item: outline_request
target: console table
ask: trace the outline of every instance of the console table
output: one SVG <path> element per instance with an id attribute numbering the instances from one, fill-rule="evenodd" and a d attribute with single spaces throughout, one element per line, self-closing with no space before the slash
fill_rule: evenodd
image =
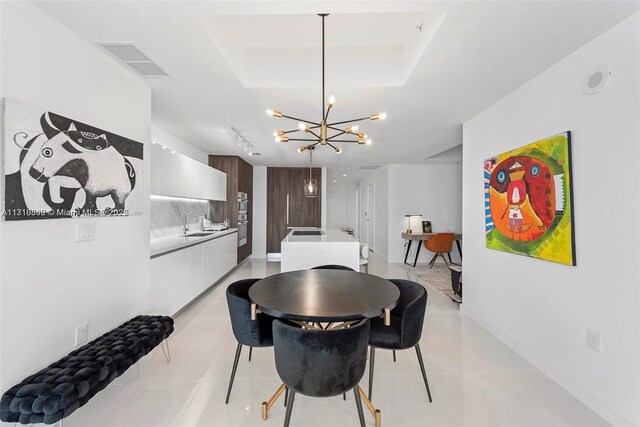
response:
<path id="1" fill-rule="evenodd" d="M 405 264 L 410 265 L 412 264 L 407 263 L 407 258 L 413 241 L 418 241 L 418 246 L 415 257 L 414 262 L 412 266 L 415 267 L 423 241 L 429 240 L 430 238 L 439 233 L 412 233 L 402 232 L 402 237 L 408 240 L 408 244 L 405 255 L 404 262 Z M 461 259 L 462 259 L 461 243 L 462 239 L 462 234 L 455 233 L 454 237 Z"/>

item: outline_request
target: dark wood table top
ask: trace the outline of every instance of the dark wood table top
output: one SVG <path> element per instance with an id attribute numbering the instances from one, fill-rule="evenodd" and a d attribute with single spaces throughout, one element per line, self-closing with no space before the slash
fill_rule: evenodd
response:
<path id="1" fill-rule="evenodd" d="M 293 271 L 272 275 L 257 282 L 249 289 L 249 296 L 262 312 L 277 318 L 314 322 L 338 322 L 379 316 L 385 307 L 391 309 L 396 306 L 400 295 L 399 289 L 392 282 L 377 276 L 356 272 L 341 270 L 307 270 Z"/>

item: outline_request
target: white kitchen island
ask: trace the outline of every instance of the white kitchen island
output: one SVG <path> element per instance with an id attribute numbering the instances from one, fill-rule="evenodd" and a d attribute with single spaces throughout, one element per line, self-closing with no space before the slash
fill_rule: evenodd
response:
<path id="1" fill-rule="evenodd" d="M 291 230 L 281 243 L 281 272 L 309 269 L 320 265 L 335 264 L 346 266 L 359 271 L 360 248 L 359 241 L 347 233 L 336 229 L 321 230 L 319 229 L 302 228 Z M 297 232 L 321 231 L 323 235 L 296 235 Z"/>

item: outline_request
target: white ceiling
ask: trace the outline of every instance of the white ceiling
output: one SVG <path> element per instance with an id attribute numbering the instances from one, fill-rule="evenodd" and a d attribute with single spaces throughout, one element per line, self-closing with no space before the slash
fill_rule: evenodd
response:
<path id="1" fill-rule="evenodd" d="M 331 115 L 336 121 L 360 117 L 384 110 L 389 118 L 382 122 L 363 122 L 362 127 L 374 141 L 372 146 L 346 145 L 340 155 L 327 148 L 314 152 L 314 166 L 328 166 L 330 179 L 354 179 L 366 173 L 357 171 L 359 166 L 395 163 L 426 163 L 426 159 L 462 143 L 462 123 L 640 8 L 638 1 L 465 1 L 447 2 L 419 1 L 233 1 L 43 1 L 36 4 L 91 43 L 132 42 L 166 72 L 169 78 L 147 79 L 153 90 L 153 122 L 208 153 L 241 155 L 254 165 L 303 166 L 309 157 L 297 153 L 295 143 L 276 144 L 271 134 L 275 129 L 294 129 L 297 123 L 265 116 L 267 106 L 312 121 L 320 120 L 321 95 L 319 59 L 320 20 L 315 14 L 327 11 L 327 94 L 335 94 L 338 101 Z M 238 128 L 263 156 L 249 158 L 233 141 L 232 125 Z M 341 63 L 345 56 L 354 57 L 350 63 Z M 423 22 L 422 33 L 415 28 Z"/>
<path id="2" fill-rule="evenodd" d="M 326 80 L 334 87 L 403 87 L 447 13 L 436 13 L 384 13 L 334 14 L 325 18 L 326 60 Z M 216 45 L 244 87 L 265 88 L 288 88 L 295 87 L 318 88 L 321 83 L 321 38 L 322 19 L 316 14 L 299 15 L 262 15 L 212 16 L 201 19 Z"/>

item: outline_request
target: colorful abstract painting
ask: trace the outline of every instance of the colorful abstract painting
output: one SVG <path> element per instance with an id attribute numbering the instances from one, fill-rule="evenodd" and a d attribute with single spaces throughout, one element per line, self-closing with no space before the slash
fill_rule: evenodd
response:
<path id="1" fill-rule="evenodd" d="M 571 164 L 571 133 L 568 131 L 499 155 L 484 161 L 485 220 L 486 246 L 490 248 L 569 265 L 576 265 L 573 219 Z"/>

